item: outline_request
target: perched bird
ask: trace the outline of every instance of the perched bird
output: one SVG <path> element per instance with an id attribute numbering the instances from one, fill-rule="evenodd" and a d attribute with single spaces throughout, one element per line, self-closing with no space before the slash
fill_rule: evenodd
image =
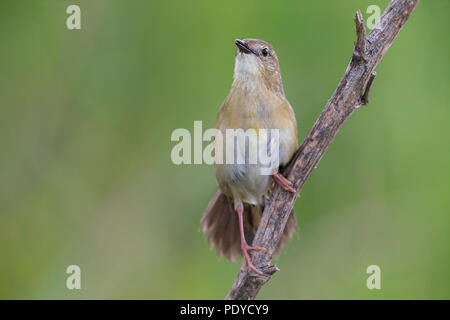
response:
<path id="1" fill-rule="evenodd" d="M 287 164 L 298 147 L 297 126 L 294 111 L 285 96 L 277 55 L 271 45 L 263 40 L 253 39 L 235 40 L 237 46 L 234 69 L 234 79 L 229 93 L 219 110 L 215 127 L 224 137 L 226 129 L 255 129 L 258 136 L 261 129 L 279 129 L 279 138 L 277 148 L 278 163 L 281 167 Z M 242 271 L 247 266 L 258 274 L 262 274 L 253 264 L 248 252 L 252 250 L 266 250 L 263 248 L 250 246 L 259 224 L 266 200 L 273 186 L 272 181 L 276 182 L 286 190 L 293 192 L 292 183 L 276 171 L 269 175 L 261 173 L 261 163 L 250 164 L 244 154 L 245 163 L 218 163 L 217 158 L 214 167 L 219 187 L 214 197 L 209 203 L 201 221 L 201 224 L 210 244 L 214 244 L 218 253 L 233 261 L 239 254 L 243 255 Z M 287 223 L 278 249 L 282 248 L 296 229 L 296 219 L 292 211 Z M 235 150 L 224 149 L 225 157 L 227 152 L 248 152 L 245 146 L 237 145 Z M 272 143 L 272 140 L 267 140 L 262 143 Z"/>

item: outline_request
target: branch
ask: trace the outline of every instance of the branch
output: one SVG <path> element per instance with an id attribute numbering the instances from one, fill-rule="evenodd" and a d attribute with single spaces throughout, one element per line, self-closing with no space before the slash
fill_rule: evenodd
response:
<path id="1" fill-rule="evenodd" d="M 366 38 L 365 28 L 361 13 L 358 11 L 355 16 L 356 32 L 357 37 L 352 58 L 341 81 L 316 122 L 289 164 L 283 172 L 286 177 L 294 183 L 297 193 L 293 194 L 285 191 L 276 184 L 271 196 L 268 200 L 258 229 L 253 242 L 253 246 L 265 247 L 267 251 L 252 252 L 252 261 L 257 268 L 265 273 L 265 275 L 258 275 L 247 268 L 239 273 L 233 285 L 226 298 L 232 300 L 239 299 L 243 300 L 254 299 L 263 285 L 264 285 L 279 268 L 269 265 L 279 242 L 290 213 L 303 186 L 344 123 L 357 108 L 368 103 L 368 94 L 375 75 L 375 69 L 416 7 L 418 0 L 392 0 L 381 17 L 379 22 Z"/>

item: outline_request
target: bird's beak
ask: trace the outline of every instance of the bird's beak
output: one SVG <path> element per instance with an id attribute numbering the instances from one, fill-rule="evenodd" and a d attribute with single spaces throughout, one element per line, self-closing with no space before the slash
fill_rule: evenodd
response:
<path id="1" fill-rule="evenodd" d="M 247 54 L 252 53 L 256 55 L 256 53 L 243 41 L 239 39 L 235 39 L 235 43 L 239 49 L 239 51 Z"/>

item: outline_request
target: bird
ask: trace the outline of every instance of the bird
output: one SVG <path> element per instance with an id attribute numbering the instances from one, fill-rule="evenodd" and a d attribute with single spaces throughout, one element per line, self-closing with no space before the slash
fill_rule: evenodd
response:
<path id="1" fill-rule="evenodd" d="M 278 133 L 278 143 L 270 137 L 256 144 L 269 144 L 268 149 L 275 146 L 278 166 L 269 174 L 261 174 L 261 163 L 249 163 L 248 150 L 241 140 L 235 140 L 235 150 L 230 150 L 227 145 L 222 151 L 222 157 L 230 156 L 230 152 L 234 152 L 231 158 L 235 160 L 235 153 L 243 153 L 244 163 L 225 163 L 217 158 L 217 145 L 214 167 L 218 188 L 203 214 L 201 221 L 201 225 L 210 245 L 214 245 L 218 254 L 234 262 L 239 255 L 243 255 L 242 271 L 247 267 L 258 274 L 264 274 L 252 263 L 249 250 L 266 250 L 265 248 L 250 246 L 259 224 L 266 201 L 276 183 L 289 192 L 296 192 L 291 181 L 279 173 L 279 169 L 287 165 L 298 147 L 298 130 L 294 111 L 285 95 L 277 54 L 268 42 L 257 39 L 235 39 L 236 51 L 232 87 L 217 113 L 215 142 L 219 141 L 219 133 L 223 144 L 227 140 L 225 131 L 230 129 L 255 130 L 257 137 L 261 137 L 262 129 L 276 129 Z M 296 230 L 297 224 L 295 214 L 291 211 L 276 253 L 285 245 Z"/>

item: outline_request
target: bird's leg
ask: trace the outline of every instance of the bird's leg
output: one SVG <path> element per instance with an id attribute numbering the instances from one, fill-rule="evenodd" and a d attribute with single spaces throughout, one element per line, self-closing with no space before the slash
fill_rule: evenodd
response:
<path id="1" fill-rule="evenodd" d="M 253 250 L 259 250 L 264 251 L 267 249 L 260 247 L 253 247 L 248 245 L 245 238 L 243 222 L 243 205 L 242 201 L 238 200 L 235 200 L 235 209 L 238 215 L 240 232 L 241 242 L 241 246 L 243 258 L 243 263 L 240 271 L 244 271 L 245 265 L 246 265 L 252 270 L 258 274 L 263 275 L 263 273 L 256 268 L 253 264 L 249 255 L 248 251 Z"/>
<path id="2" fill-rule="evenodd" d="M 293 187 L 293 183 L 278 172 L 272 175 L 272 176 L 275 182 L 279 185 L 285 190 L 294 193 L 296 193 L 296 191 Z"/>

